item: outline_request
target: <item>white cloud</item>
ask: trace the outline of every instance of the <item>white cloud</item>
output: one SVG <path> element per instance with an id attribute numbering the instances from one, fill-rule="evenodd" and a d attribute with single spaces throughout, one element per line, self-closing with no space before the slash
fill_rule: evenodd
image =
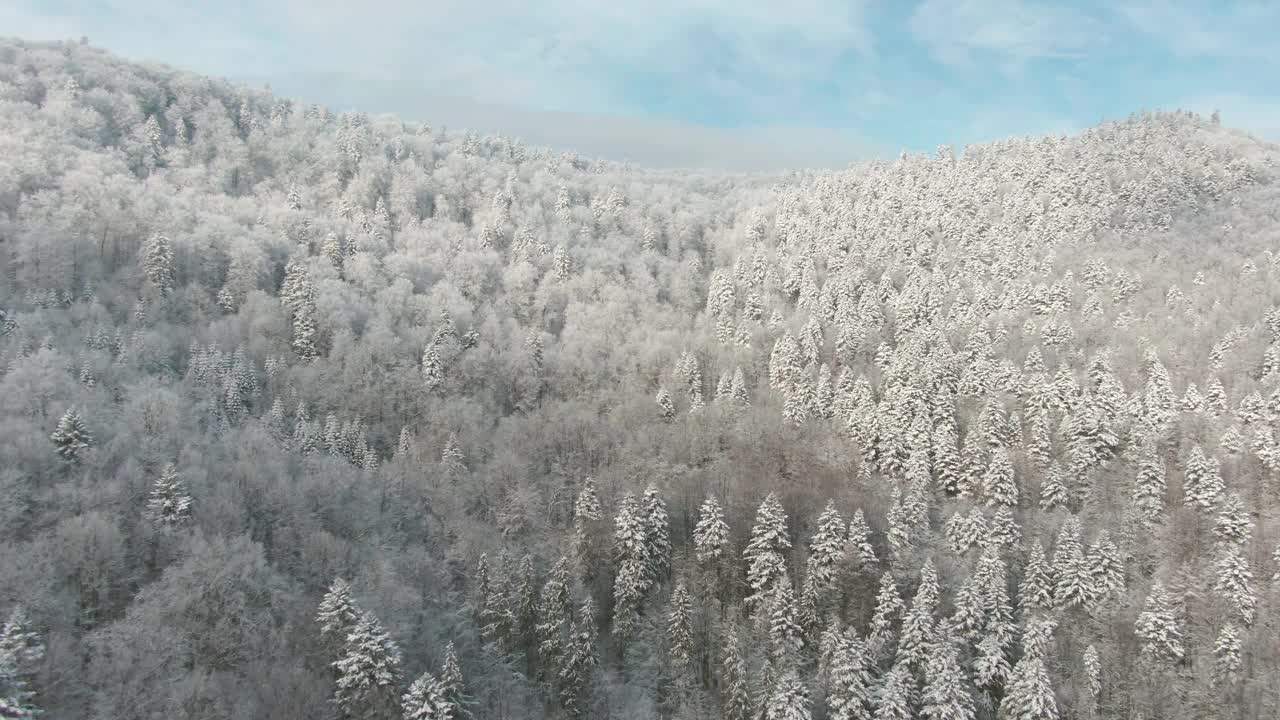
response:
<path id="1" fill-rule="evenodd" d="M 1218 0 L 1144 0 L 1115 6 L 1115 12 L 1133 28 L 1166 47 L 1175 56 L 1186 58 L 1211 58 L 1261 61 L 1271 65 L 1277 63 L 1276 34 L 1280 24 L 1280 4 L 1273 2 L 1222 2 Z"/>
<path id="2" fill-rule="evenodd" d="M 345 76 L 303 74 L 271 79 L 275 91 L 328 102 L 330 98 L 346 98 L 345 102 L 330 102 L 337 109 L 358 109 L 372 113 L 391 113 L 455 130 L 472 129 L 487 134 L 500 134 L 523 139 L 527 144 L 576 151 L 586 156 L 633 161 L 646 167 L 749 171 L 771 171 L 810 167 L 841 168 L 856 160 L 890 156 L 888 149 L 869 142 L 855 132 L 828 128 L 777 126 L 723 128 L 655 119 L 594 113 L 542 111 L 508 103 L 490 103 L 471 98 L 424 92 L 395 92 L 395 85 L 361 81 Z M 260 86 L 265 78 L 244 76 L 239 80 Z"/>
<path id="3" fill-rule="evenodd" d="M 1024 0 L 922 0 L 908 20 L 909 29 L 940 62 L 953 65 L 968 65 L 976 54 L 993 53 L 1014 61 L 1022 61 L 1047 58 L 1073 58 L 1081 56 L 1105 37 L 1105 28 L 1094 18 L 1069 4 L 1054 4 Z"/>

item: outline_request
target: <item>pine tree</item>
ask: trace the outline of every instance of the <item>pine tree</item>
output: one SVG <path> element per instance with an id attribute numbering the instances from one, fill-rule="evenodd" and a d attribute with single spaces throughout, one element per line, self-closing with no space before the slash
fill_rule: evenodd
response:
<path id="1" fill-rule="evenodd" d="M 1252 533 L 1252 523 L 1244 506 L 1243 501 L 1237 493 L 1227 495 L 1221 506 L 1214 528 L 1214 534 L 1219 543 L 1227 546 L 1240 547 L 1247 543 Z"/>
<path id="2" fill-rule="evenodd" d="M 882 574 L 874 612 L 870 626 L 869 641 L 873 647 L 881 648 L 886 647 L 893 637 L 893 630 L 896 624 L 896 620 L 905 609 L 905 605 L 899 593 L 892 573 L 887 571 Z"/>
<path id="3" fill-rule="evenodd" d="M 360 618 L 361 611 L 351 595 L 351 589 L 346 580 L 337 577 L 329 587 L 319 606 L 316 622 L 320 624 L 321 636 L 340 646 L 354 629 Z"/>
<path id="4" fill-rule="evenodd" d="M 857 509 L 849 523 L 848 528 L 848 537 L 847 542 L 865 569 L 874 566 L 878 561 L 870 541 L 870 528 L 866 521 L 862 509 Z"/>
<path id="5" fill-rule="evenodd" d="M 676 413 L 674 405 L 668 392 L 665 388 L 660 388 L 655 399 L 659 410 L 659 417 L 665 422 L 669 423 L 674 420 Z"/>
<path id="6" fill-rule="evenodd" d="M 792 658 L 804 645 L 804 630 L 797 620 L 797 605 L 790 579 L 785 573 L 772 584 L 766 608 L 767 614 L 768 632 L 775 658 L 779 659 Z"/>
<path id="7" fill-rule="evenodd" d="M 1060 529 L 1055 547 L 1053 568 L 1056 579 L 1054 593 L 1058 606 L 1068 608 L 1086 605 L 1094 595 L 1088 566 L 1080 542 L 1080 523 L 1073 515 L 1065 521 Z"/>
<path id="8" fill-rule="evenodd" d="M 751 404 L 742 368 L 739 367 L 735 369 L 732 381 L 730 393 L 734 403 L 739 407 L 747 407 Z"/>
<path id="9" fill-rule="evenodd" d="M 404 720 L 455 720 L 452 708 L 445 697 L 443 684 L 428 671 L 414 681 L 401 700 Z"/>
<path id="10" fill-rule="evenodd" d="M 584 571 L 593 572 L 591 537 L 593 530 L 601 520 L 601 506 L 595 490 L 595 483 L 591 477 L 586 477 L 574 505 L 574 525 L 573 546 L 575 563 Z"/>
<path id="11" fill-rule="evenodd" d="M 78 463 L 82 453 L 92 445 L 93 439 L 75 407 L 71 407 L 63 414 L 50 438 L 63 461 L 69 464 L 74 464 Z"/>
<path id="12" fill-rule="evenodd" d="M 721 676 L 722 698 L 722 717 L 726 720 L 748 720 L 752 711 L 752 705 L 746 661 L 743 656 L 737 634 L 731 631 L 725 637 Z"/>
<path id="13" fill-rule="evenodd" d="M 0 628 L 0 717 L 16 720 L 33 720 L 43 713 L 34 702 L 35 694 L 30 688 L 30 679 L 37 670 L 37 664 L 43 659 L 45 649 L 37 634 L 31 629 L 24 609 L 19 606 L 12 610 L 9 617 Z"/>
<path id="14" fill-rule="evenodd" d="M 164 235 L 160 233 L 153 233 L 143 247 L 143 271 L 148 281 L 162 293 L 166 294 L 175 288 L 174 253 L 170 240 Z"/>
<path id="15" fill-rule="evenodd" d="M 983 477 L 983 489 L 987 505 L 992 506 L 1002 505 L 1009 507 L 1016 507 L 1018 500 L 1018 490 L 1014 475 L 1014 470 L 1007 451 L 1003 447 L 993 450 L 990 462 Z"/>
<path id="16" fill-rule="evenodd" d="M 1240 630 L 1234 625 L 1228 624 L 1223 626 L 1215 642 L 1214 649 L 1214 681 L 1216 685 L 1232 685 L 1239 679 L 1239 672 L 1242 665 L 1241 655 L 1242 649 Z"/>
<path id="17" fill-rule="evenodd" d="M 975 713 L 974 701 L 968 689 L 968 681 L 960 665 L 958 651 L 954 643 L 947 637 L 935 644 L 928 659 L 925 670 L 926 682 L 922 699 L 921 716 L 929 720 L 973 720 Z"/>
<path id="18" fill-rule="evenodd" d="M 436 346 L 433 342 L 425 348 L 421 360 L 421 371 L 425 388 L 429 391 L 434 391 L 442 385 L 444 378 L 444 374 L 441 357 Z"/>
<path id="19" fill-rule="evenodd" d="M 146 515 L 153 522 L 163 526 L 175 526 L 190 519 L 191 500 L 174 465 L 170 463 L 164 469 L 161 475 L 153 485 L 147 503 Z"/>
<path id="20" fill-rule="evenodd" d="M 1055 585 L 1050 567 L 1046 561 L 1042 544 L 1037 540 L 1032 546 L 1024 572 L 1023 579 L 1019 587 L 1019 604 L 1024 613 L 1034 610 L 1048 610 L 1054 606 L 1053 593 Z"/>
<path id="21" fill-rule="evenodd" d="M 1038 654 L 1027 654 L 1016 664 L 1011 672 L 1006 693 L 1000 704 L 998 716 L 999 720 L 1055 720 L 1059 717 L 1057 703 L 1043 659 Z"/>
<path id="22" fill-rule="evenodd" d="M 1257 597 L 1252 572 L 1242 550 L 1228 548 L 1224 549 L 1216 565 L 1215 591 L 1227 601 L 1238 615 L 1245 626 L 1252 625 L 1257 607 Z"/>
<path id="23" fill-rule="evenodd" d="M 708 496 L 700 508 L 699 519 L 694 530 L 694 543 L 697 561 L 705 566 L 719 562 L 727 548 L 729 528 L 724 518 L 723 510 L 714 496 Z"/>
<path id="24" fill-rule="evenodd" d="M 632 494 L 627 494 L 621 502 L 615 521 L 615 536 L 616 569 L 614 584 L 614 600 L 613 633 L 622 639 L 628 639 L 638 620 L 640 605 L 653 583 L 652 564 L 649 554 L 650 549 L 646 537 L 644 519 L 641 514 L 641 507 Z"/>
<path id="25" fill-rule="evenodd" d="M 1101 602 L 1123 592 L 1125 586 L 1124 567 L 1120 557 L 1119 550 L 1106 531 L 1102 531 L 1090 549 L 1086 561 L 1090 577 L 1091 603 Z"/>
<path id="26" fill-rule="evenodd" d="M 1048 511 L 1055 507 L 1066 506 L 1069 495 L 1065 482 L 1065 473 L 1060 464 L 1052 461 L 1041 484 L 1040 505 L 1042 510 Z"/>
<path id="27" fill-rule="evenodd" d="M 571 718 L 586 717 L 590 709 L 589 702 L 594 680 L 594 670 L 598 662 L 595 650 L 595 623 L 593 607 L 589 596 L 580 608 L 578 615 L 570 624 L 568 642 L 558 678 L 560 703 Z"/>
<path id="28" fill-rule="evenodd" d="M 1151 659 L 1180 662 L 1184 654 L 1181 625 L 1171 599 L 1163 585 L 1157 582 L 1152 587 L 1143 612 L 1139 614 L 1135 627 L 1136 632 L 1142 643 L 1142 654 Z"/>
<path id="29" fill-rule="evenodd" d="M 831 720 L 871 720 L 872 690 L 874 683 L 865 646 L 852 629 L 848 629 L 839 635 L 832 658 L 828 681 L 827 704 Z"/>
<path id="30" fill-rule="evenodd" d="M 922 669 L 930 651 L 937 640 L 937 629 L 934 615 L 939 602 L 940 590 L 937 576 L 932 560 L 926 559 L 920 570 L 920 582 L 910 608 L 903 620 L 896 662 L 903 663 L 914 669 Z"/>
<path id="31" fill-rule="evenodd" d="M 440 682 L 442 693 L 452 717 L 468 717 L 472 714 L 466 709 L 471 701 L 465 690 L 464 680 L 453 641 L 446 644 L 445 659 L 442 664 Z"/>
<path id="32" fill-rule="evenodd" d="M 535 629 L 541 672 L 553 678 L 558 673 L 564 650 L 564 629 L 570 616 L 570 597 L 568 559 L 562 557 L 552 569 L 538 599 Z"/>
<path id="33" fill-rule="evenodd" d="M 1099 653 L 1093 644 L 1089 644 L 1083 654 L 1083 667 L 1088 689 L 1093 702 L 1097 703 L 1100 697 L 1102 688 L 1101 665 Z"/>
<path id="34" fill-rule="evenodd" d="M 1223 482 L 1217 460 L 1207 457 L 1198 445 L 1190 451 L 1185 467 L 1184 492 L 1184 502 L 1203 511 L 1212 509 L 1223 489 Z"/>
<path id="35" fill-rule="evenodd" d="M 670 599 L 670 607 L 667 617 L 667 627 L 669 654 L 674 665 L 673 670 L 677 677 L 686 677 L 689 671 L 694 649 L 692 618 L 693 611 L 690 597 L 683 583 L 678 583 L 675 588 Z"/>
<path id="36" fill-rule="evenodd" d="M 750 591 L 747 601 L 748 605 L 757 605 L 763 600 L 769 597 L 774 584 L 786 574 L 786 552 L 792 546 L 786 529 L 787 518 L 776 493 L 769 493 L 759 507 L 749 543 L 744 551 L 744 559 L 747 564 L 747 580 Z"/>
<path id="37" fill-rule="evenodd" d="M 333 700 L 345 718 L 384 718 L 398 706 L 396 688 L 399 677 L 400 651 L 378 620 L 370 612 L 362 612 L 346 638 L 343 656 L 331 664 L 338 672 L 337 686 Z"/>
<path id="38" fill-rule="evenodd" d="M 1164 464 L 1159 457 L 1157 444 L 1153 441 L 1149 441 L 1144 444 L 1133 491 L 1133 503 L 1140 516 L 1148 527 L 1157 523 L 1162 515 L 1166 484 Z"/>
<path id="39" fill-rule="evenodd" d="M 807 578 L 811 578 L 820 596 L 829 589 L 834 581 L 836 570 L 843 559 L 845 542 L 847 531 L 846 525 L 836 509 L 833 501 L 829 501 L 818 520 L 818 528 L 810 542 L 810 553 L 807 563 Z"/>
<path id="40" fill-rule="evenodd" d="M 897 663 L 883 677 L 877 694 L 875 710 L 873 716 L 874 720 L 914 720 L 916 716 L 912 709 L 912 696 L 914 689 L 914 677 L 910 669 L 902 663 Z"/>
<path id="41" fill-rule="evenodd" d="M 764 720 L 811 720 L 810 703 L 807 690 L 801 682 L 794 670 L 788 670 L 779 678 L 765 706 L 764 715 Z"/>

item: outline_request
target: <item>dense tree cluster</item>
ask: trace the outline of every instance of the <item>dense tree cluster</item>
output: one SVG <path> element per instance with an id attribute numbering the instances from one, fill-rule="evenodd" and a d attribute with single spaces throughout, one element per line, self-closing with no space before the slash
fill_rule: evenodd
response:
<path id="1" fill-rule="evenodd" d="M 70 718 L 702 718 L 799 720 L 1278 716 L 1280 582 L 1280 248 L 1274 247 L 1279 150 L 1186 112 L 1143 114 L 1067 137 L 1024 138 L 824 172 L 741 178 L 651 171 L 383 117 L 341 113 L 161 67 L 134 66 L 87 45 L 0 42 L 0 613 L 0 716 Z"/>

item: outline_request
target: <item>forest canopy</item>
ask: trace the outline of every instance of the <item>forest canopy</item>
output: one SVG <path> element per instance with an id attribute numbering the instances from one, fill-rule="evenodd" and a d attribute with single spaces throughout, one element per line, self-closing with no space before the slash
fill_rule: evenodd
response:
<path id="1" fill-rule="evenodd" d="M 1280 445 L 1280 148 L 1185 111 L 1142 113 L 1067 136 L 1025 137 L 825 171 L 753 176 L 657 171 L 391 118 L 341 112 L 169 68 L 132 64 L 86 44 L 0 41 L 0 717 L 26 718 L 485 718 L 955 719 L 1280 717 Z"/>

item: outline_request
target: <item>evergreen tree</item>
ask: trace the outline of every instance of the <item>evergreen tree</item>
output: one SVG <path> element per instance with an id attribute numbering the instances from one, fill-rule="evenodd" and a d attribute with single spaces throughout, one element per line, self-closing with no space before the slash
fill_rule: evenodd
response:
<path id="1" fill-rule="evenodd" d="M 440 682 L 442 694 L 453 718 L 471 717 L 468 707 L 472 702 L 465 690 L 464 679 L 453 642 L 449 642 L 446 646 L 445 657 L 441 669 Z"/>
<path id="2" fill-rule="evenodd" d="M 1215 591 L 1228 602 L 1246 627 L 1252 624 L 1257 608 L 1257 599 L 1252 572 L 1242 551 L 1225 548 L 1216 564 L 1216 580 L 1214 586 Z"/>
<path id="3" fill-rule="evenodd" d="M 884 648 L 892 641 L 896 620 L 905 609 L 905 605 L 899 593 L 892 574 L 887 571 L 882 574 L 874 612 L 871 622 L 869 640 L 873 647 Z"/>
<path id="4" fill-rule="evenodd" d="M 992 506 L 1001 505 L 1011 507 L 1016 507 L 1018 500 L 1018 490 L 1014 475 L 1014 470 L 1007 451 L 1002 446 L 992 451 L 991 459 L 983 478 L 983 489 L 987 505 Z"/>
<path id="5" fill-rule="evenodd" d="M 594 670 L 598 663 L 595 648 L 595 628 L 594 611 L 589 597 L 583 604 L 569 628 L 569 638 L 559 675 L 559 697 L 561 705 L 571 718 L 589 717 L 590 707 L 590 697 L 595 679 Z"/>
<path id="6" fill-rule="evenodd" d="M 929 720 L 973 720 L 975 713 L 974 701 L 968 689 L 968 681 L 960 665 L 957 648 L 949 638 L 943 638 L 931 651 L 925 670 L 926 681 L 922 699 L 921 716 Z"/>
<path id="7" fill-rule="evenodd" d="M 767 607 L 768 634 L 772 645 L 772 650 L 776 659 L 792 658 L 804 646 L 804 630 L 797 621 L 796 612 L 797 607 L 790 579 L 785 573 L 772 584 Z"/>
<path id="8" fill-rule="evenodd" d="M 1103 530 L 1091 547 L 1086 560 L 1089 574 L 1089 585 L 1091 592 L 1091 601 L 1096 603 L 1123 592 L 1125 585 L 1124 568 L 1117 546 L 1112 542 L 1108 533 Z"/>
<path id="9" fill-rule="evenodd" d="M 1232 685 L 1239 679 L 1239 674 L 1242 663 L 1241 656 L 1242 649 L 1241 645 L 1240 630 L 1234 625 L 1228 624 L 1223 626 L 1215 642 L 1214 649 L 1214 682 L 1218 685 Z"/>
<path id="10" fill-rule="evenodd" d="M 174 253 L 171 241 L 164 235 L 160 233 L 153 233 L 143 246 L 143 271 L 148 282 L 165 294 L 173 290 L 175 286 Z"/>
<path id="11" fill-rule="evenodd" d="M 646 537 L 644 519 L 641 515 L 641 507 L 632 494 L 627 494 L 622 500 L 615 521 L 615 540 L 616 568 L 614 584 L 614 600 L 613 633 L 624 639 L 629 637 L 637 622 L 640 605 L 653 583 L 652 562 L 649 556 L 650 549 Z"/>
<path id="12" fill-rule="evenodd" d="M 764 711 L 764 720 L 810 720 L 811 716 L 809 694 L 794 670 L 789 670 L 779 679 L 770 695 Z"/>
<path id="13" fill-rule="evenodd" d="M 914 669 L 922 669 L 931 649 L 937 641 L 937 629 L 934 614 L 939 602 L 940 592 L 937 575 L 931 560 L 925 560 L 920 572 L 920 582 L 910 608 L 903 621 L 897 657 L 897 663 L 903 663 Z"/>
<path id="14" fill-rule="evenodd" d="M 161 475 L 153 485 L 147 502 L 146 515 L 153 522 L 163 526 L 172 526 L 180 524 L 190 519 L 191 498 L 187 493 L 174 465 L 170 463 L 164 469 Z"/>
<path id="15" fill-rule="evenodd" d="M 1221 506 L 1214 529 L 1214 534 L 1220 544 L 1233 547 L 1241 547 L 1247 543 L 1252 532 L 1252 523 L 1244 506 L 1243 501 L 1238 494 L 1233 493 L 1226 496 Z"/>
<path id="16" fill-rule="evenodd" d="M 428 391 L 434 391 L 440 387 L 444 379 L 444 372 L 441 358 L 437 346 L 433 343 L 425 347 L 421 361 L 421 369 L 424 385 Z"/>
<path id="17" fill-rule="evenodd" d="M 1000 720 L 1056 720 L 1059 716 L 1057 703 L 1043 658 L 1036 654 L 1027 654 L 1016 664 L 1011 672 L 1006 693 L 1000 703 L 998 716 Z"/>
<path id="18" fill-rule="evenodd" d="M 591 535 L 601 518 L 601 506 L 595 490 L 594 480 L 590 477 L 586 477 L 574 505 L 574 533 L 573 538 L 574 558 L 579 568 L 589 573 L 594 571 L 592 541 Z"/>
<path id="19" fill-rule="evenodd" d="M 557 675 L 564 651 L 564 630 L 570 618 L 570 595 L 568 562 L 567 558 L 561 558 L 552 569 L 538 599 L 535 629 L 541 673 L 552 678 Z"/>
<path id="20" fill-rule="evenodd" d="M 355 719 L 388 717 L 399 707 L 396 687 L 399 677 L 400 651 L 377 619 L 370 612 L 362 612 L 346 638 L 343 655 L 331 664 L 338 672 L 337 686 L 333 700 L 343 717 Z"/>
<path id="21" fill-rule="evenodd" d="M 428 671 L 414 681 L 401 700 L 404 720 L 455 720 L 452 708 L 445 698 L 443 684 Z"/>
<path id="22" fill-rule="evenodd" d="M 876 697 L 876 705 L 873 716 L 874 720 L 914 720 L 912 696 L 915 681 L 911 670 L 903 664 L 897 663 L 882 678 Z"/>
<path id="23" fill-rule="evenodd" d="M 852 629 L 848 629 L 839 635 L 833 655 L 828 680 L 827 704 L 831 720 L 871 720 L 872 689 L 874 684 L 864 642 L 858 639 Z"/>
<path id="24" fill-rule="evenodd" d="M 353 631 L 360 618 L 361 610 L 352 598 L 350 585 L 343 578 L 335 578 L 328 589 L 319 606 L 317 620 L 320 625 L 321 636 L 339 645 L 345 642 L 346 637 Z"/>
<path id="25" fill-rule="evenodd" d="M 750 592 L 746 603 L 754 606 L 770 596 L 774 584 L 786 574 L 786 553 L 791 546 L 786 527 L 787 518 L 776 493 L 769 493 L 759 507 L 749 543 L 744 551 L 744 559 L 747 564 L 747 580 Z"/>
<path id="26" fill-rule="evenodd" d="M 720 561 L 727 547 L 729 528 L 724 518 L 723 510 L 714 496 L 708 496 L 700 508 L 699 519 L 694 530 L 694 543 L 697 560 L 704 565 L 714 564 Z"/>
<path id="27" fill-rule="evenodd" d="M 1057 462 L 1051 462 L 1041 484 L 1040 503 L 1041 509 L 1047 511 L 1067 504 L 1069 495 L 1065 480 L 1065 472 Z"/>
<path id="28" fill-rule="evenodd" d="M 665 422 L 669 423 L 674 420 L 676 413 L 674 405 L 669 394 L 665 388 L 660 388 L 656 397 L 656 401 L 659 411 L 659 417 Z"/>
<path id="29" fill-rule="evenodd" d="M 869 568 L 875 565 L 878 561 L 870 541 L 870 529 L 866 521 L 862 509 L 857 509 L 849 523 L 848 528 L 848 537 L 847 542 L 862 564 L 864 568 Z"/>
<path id="30" fill-rule="evenodd" d="M 741 367 L 737 367 L 734 372 L 730 391 L 734 404 L 740 407 L 748 407 L 750 404 L 750 400 L 746 385 L 745 378 Z"/>
<path id="31" fill-rule="evenodd" d="M 1053 569 L 1056 580 L 1054 593 L 1058 606 L 1068 608 L 1087 604 L 1093 596 L 1092 578 L 1080 542 L 1080 522 L 1073 516 L 1067 519 L 1060 528 L 1055 548 Z"/>
<path id="32" fill-rule="evenodd" d="M 747 666 L 743 656 L 737 634 L 731 631 L 725 637 L 721 676 L 722 700 L 722 717 L 726 720 L 747 720 L 751 716 L 752 706 Z"/>
<path id="33" fill-rule="evenodd" d="M 1144 444 L 1133 491 L 1133 504 L 1148 528 L 1158 522 L 1162 513 L 1166 487 L 1165 470 L 1164 465 L 1159 456 L 1157 444 L 1153 441 L 1149 441 Z"/>
<path id="34" fill-rule="evenodd" d="M 1223 489 L 1223 484 L 1217 460 L 1207 457 L 1198 445 L 1190 451 L 1185 467 L 1184 488 L 1184 503 L 1205 511 L 1212 509 Z"/>
<path id="35" fill-rule="evenodd" d="M 1169 595 L 1162 584 L 1157 582 L 1152 587 L 1147 599 L 1143 612 L 1138 615 L 1135 629 L 1142 646 L 1143 655 L 1152 659 L 1180 662 L 1184 654 L 1182 639 L 1182 628 L 1175 608 Z"/>
<path id="36" fill-rule="evenodd" d="M 34 701 L 36 695 L 30 688 L 30 680 L 37 670 L 37 664 L 43 659 L 45 649 L 37 634 L 31 629 L 24 608 L 14 607 L 5 623 L 0 628 L 0 717 L 16 720 L 33 720 L 43 713 Z"/>
<path id="37" fill-rule="evenodd" d="M 1091 644 L 1086 647 L 1083 656 L 1083 666 L 1088 690 L 1094 703 L 1099 700 L 1102 688 L 1101 665 L 1099 654 L 1095 646 Z"/>
<path id="38" fill-rule="evenodd" d="M 810 553 L 807 563 L 807 578 L 811 578 L 820 596 L 834 583 L 836 570 L 843 559 L 847 527 L 836 509 L 833 501 L 829 501 L 818 520 L 818 528 L 810 542 Z"/>
<path id="39" fill-rule="evenodd" d="M 672 548 L 669 536 L 669 521 L 665 503 L 659 495 L 656 485 L 651 482 L 645 489 L 641 503 L 640 514 L 646 548 L 646 555 L 649 566 L 649 577 L 655 580 L 664 576 L 669 569 Z"/>
<path id="40" fill-rule="evenodd" d="M 74 464 L 78 463 L 82 453 L 92 445 L 93 439 L 75 407 L 71 407 L 63 414 L 50 438 L 63 461 L 69 464 Z"/>
<path id="41" fill-rule="evenodd" d="M 692 602 L 683 583 L 678 583 L 675 588 L 670 599 L 670 607 L 667 617 L 667 629 L 669 653 L 673 663 L 673 671 L 678 678 L 687 677 L 694 650 L 694 643 L 692 623 Z"/>

